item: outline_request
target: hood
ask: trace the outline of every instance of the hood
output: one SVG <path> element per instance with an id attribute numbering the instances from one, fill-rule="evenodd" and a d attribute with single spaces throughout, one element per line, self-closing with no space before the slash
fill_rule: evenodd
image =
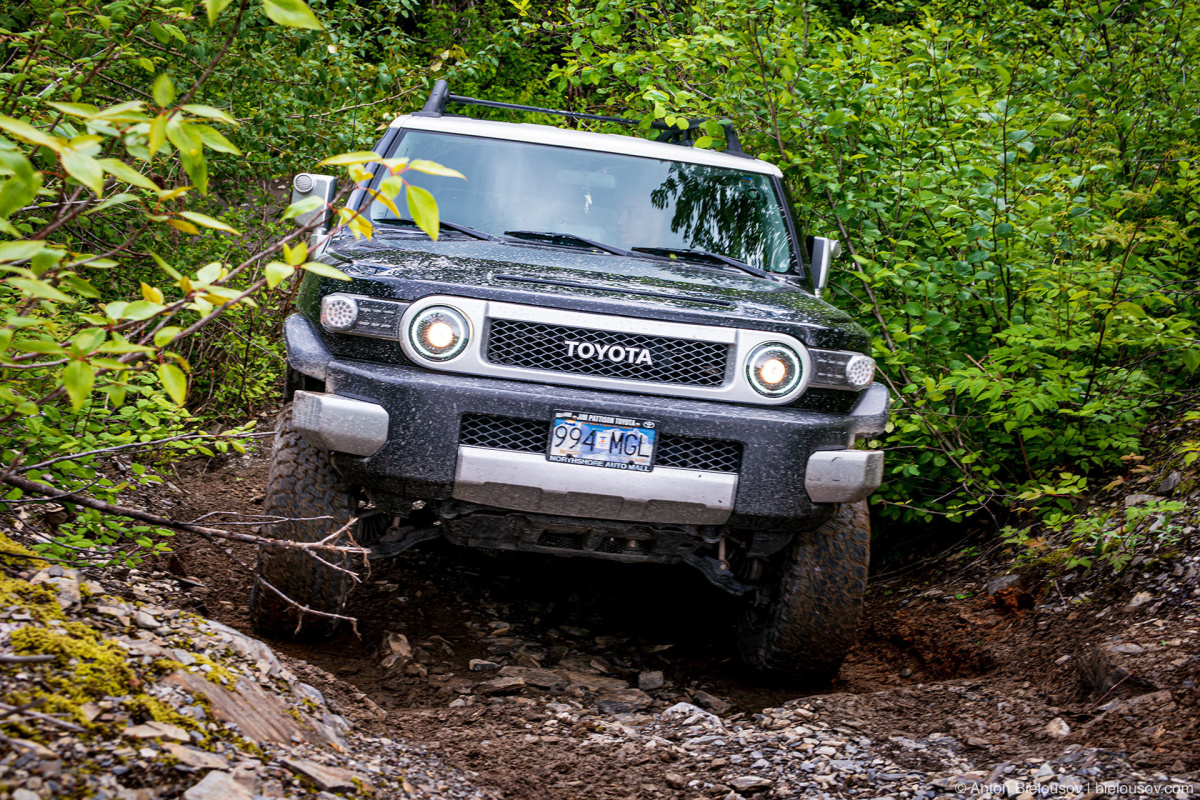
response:
<path id="1" fill-rule="evenodd" d="M 446 294 L 623 316 L 775 331 L 791 335 L 812 346 L 865 350 L 868 336 L 848 315 L 793 284 L 722 269 L 656 259 L 629 257 L 532 244 L 442 238 L 437 243 L 418 237 L 378 236 L 371 240 L 335 244 L 321 258 L 355 278 L 352 286 L 322 278 L 320 290 L 302 292 L 313 300 L 334 289 L 400 300 L 415 300 L 431 294 Z"/>

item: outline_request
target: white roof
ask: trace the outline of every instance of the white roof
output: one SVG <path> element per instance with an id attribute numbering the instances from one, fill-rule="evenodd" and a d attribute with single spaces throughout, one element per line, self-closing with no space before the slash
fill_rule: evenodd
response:
<path id="1" fill-rule="evenodd" d="M 731 155 L 723 152 L 652 141 L 636 136 L 579 131 L 538 124 L 500 122 L 453 116 L 429 117 L 402 115 L 391 123 L 391 127 L 434 132 L 440 132 L 533 143 L 699 164 L 781 177 L 782 173 L 777 166 L 761 160 Z"/>

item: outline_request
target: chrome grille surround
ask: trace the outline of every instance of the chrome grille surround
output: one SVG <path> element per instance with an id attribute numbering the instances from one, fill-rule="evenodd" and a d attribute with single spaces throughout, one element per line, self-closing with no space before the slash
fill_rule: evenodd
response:
<path id="1" fill-rule="evenodd" d="M 431 305 L 447 305 L 467 316 L 474 334 L 461 355 L 440 363 L 423 358 L 403 335 L 401 345 L 413 363 L 435 370 L 550 384 L 761 405 L 786 405 L 804 392 L 813 371 L 807 348 L 795 338 L 774 332 L 606 315 L 435 294 L 411 303 L 399 328 L 407 332 L 412 317 Z M 719 382 L 699 385 L 665 381 L 657 374 L 650 380 L 610 375 L 539 368 L 493 362 L 489 357 L 489 341 L 493 323 L 499 320 L 513 321 L 557 328 L 581 329 L 608 337 L 649 337 L 648 341 L 692 342 L 692 352 L 711 352 L 716 348 L 725 348 L 724 370 Z M 770 399 L 756 392 L 745 379 L 742 366 L 751 348 L 766 342 L 782 342 L 794 348 L 802 360 L 803 377 L 791 393 Z M 691 374 L 715 381 L 708 373 L 721 370 L 710 361 L 702 367 L 691 366 Z M 648 351 L 653 360 L 655 344 Z M 565 351 L 568 343 L 559 341 Z"/>

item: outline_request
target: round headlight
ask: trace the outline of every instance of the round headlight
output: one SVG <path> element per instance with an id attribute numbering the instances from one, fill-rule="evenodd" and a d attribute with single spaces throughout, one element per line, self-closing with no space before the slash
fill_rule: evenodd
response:
<path id="1" fill-rule="evenodd" d="M 846 385 L 854 389 L 862 389 L 870 385 L 873 381 L 875 369 L 875 363 L 873 359 L 864 355 L 855 355 L 846 363 L 845 372 Z"/>
<path id="2" fill-rule="evenodd" d="M 321 312 L 321 323 L 327 330 L 336 331 L 345 331 L 354 327 L 358 317 L 358 304 L 353 298 L 343 295 L 334 294 L 326 296 L 322 299 Z"/>
<path id="3" fill-rule="evenodd" d="M 443 361 L 451 359 L 460 354 L 465 348 L 468 341 L 470 328 L 467 319 L 455 309 L 444 306 L 431 306 L 418 313 L 409 325 L 408 336 L 411 346 L 422 356 L 430 360 Z"/>
<path id="4" fill-rule="evenodd" d="M 751 351 L 746 361 L 746 372 L 749 383 L 759 393 L 768 397 L 780 397 L 794 390 L 803 377 L 803 364 L 799 354 L 791 347 L 781 343 L 774 342 L 759 345 Z"/>

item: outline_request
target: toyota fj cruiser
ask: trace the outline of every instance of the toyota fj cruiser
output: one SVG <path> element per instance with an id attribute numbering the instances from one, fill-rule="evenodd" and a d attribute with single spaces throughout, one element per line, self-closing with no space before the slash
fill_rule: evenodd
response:
<path id="1" fill-rule="evenodd" d="M 890 395 L 875 379 L 867 334 L 850 317 L 819 299 L 836 246 L 816 236 L 802 249 L 777 167 L 744 155 L 730 126 L 724 152 L 691 147 L 699 123 L 684 131 L 659 125 L 659 140 L 446 115 L 447 103 L 495 106 L 629 124 L 630 120 L 537 109 L 450 95 L 439 81 L 422 111 L 397 118 L 375 148 L 380 157 L 430 159 L 467 175 L 427 179 L 440 209 L 441 234 L 435 243 L 416 226 L 401 196 L 392 209 L 358 187 L 348 203 L 370 219 L 376 235 L 359 241 L 335 228 L 320 258 L 352 277 L 349 283 L 307 273 L 285 331 L 289 376 L 263 510 L 287 519 L 264 527 L 269 538 L 315 542 L 342 528 L 375 557 L 393 555 L 436 536 L 460 546 L 691 566 L 740 602 L 738 646 L 745 661 L 760 672 L 812 679 L 832 677 L 853 642 L 867 578 L 870 531 L 865 498 L 882 483 L 882 453 L 855 448 L 856 440 L 883 432 Z M 281 601 L 272 586 L 310 609 L 339 614 L 351 585 L 347 575 L 295 549 L 263 547 L 251 607 L 253 621 L 264 633 L 331 632 L 328 618 L 314 618 Z M 333 178 L 300 174 L 295 195 L 332 198 Z"/>

